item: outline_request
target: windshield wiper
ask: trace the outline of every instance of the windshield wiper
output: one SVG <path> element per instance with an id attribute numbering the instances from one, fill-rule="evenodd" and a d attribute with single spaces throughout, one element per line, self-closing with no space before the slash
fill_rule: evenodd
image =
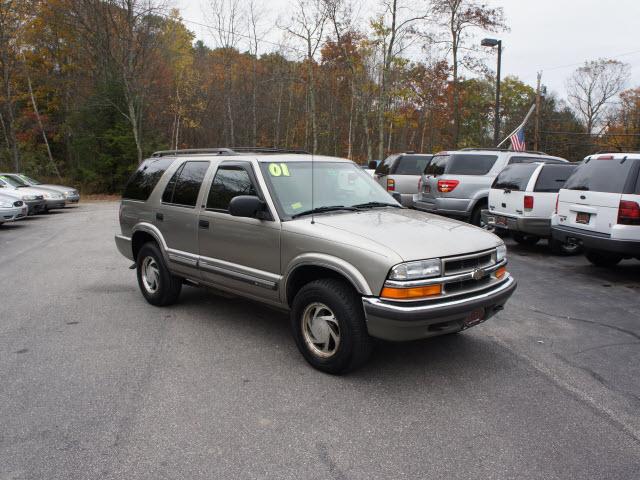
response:
<path id="1" fill-rule="evenodd" d="M 290 217 L 293 219 L 302 216 L 317 213 L 323 213 L 333 211 L 345 210 L 350 211 L 357 211 L 357 209 L 353 207 L 349 207 L 341 205 L 337 205 L 333 206 L 324 206 L 318 207 L 301 212 L 295 214 Z"/>
<path id="2" fill-rule="evenodd" d="M 368 202 L 359 204 L 352 205 L 352 207 L 357 208 L 365 208 L 386 207 L 403 208 L 402 206 L 395 204 L 385 202 L 381 202 L 373 201 L 372 202 Z"/>

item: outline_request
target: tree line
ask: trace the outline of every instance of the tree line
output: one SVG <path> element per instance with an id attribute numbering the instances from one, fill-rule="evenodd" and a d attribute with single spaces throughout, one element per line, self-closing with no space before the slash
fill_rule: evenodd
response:
<path id="1" fill-rule="evenodd" d="M 198 26 L 182 19 L 178 10 L 170 9 L 160 0 L 0 0 L 0 169 L 22 171 L 46 178 L 62 178 L 92 192 L 118 192 L 135 166 L 154 150 L 222 146 L 257 146 L 307 150 L 315 153 L 348 157 L 362 163 L 399 151 L 433 152 L 445 149 L 492 146 L 495 96 L 494 54 L 479 47 L 480 35 L 497 35 L 509 29 L 503 11 L 474 0 L 379 0 L 374 11 L 363 15 L 350 0 L 293 0 L 275 22 L 263 3 L 256 0 L 208 0 Z M 539 96 L 538 122 L 530 122 L 525 130 L 529 146 L 574 160 L 600 149 L 640 149 L 640 88 L 626 89 L 630 69 L 616 60 L 599 59 L 583 64 L 567 80 L 567 102 L 509 75 L 502 80 L 501 137 L 516 127 Z M 193 35 L 195 26 L 208 32 L 207 43 Z"/>

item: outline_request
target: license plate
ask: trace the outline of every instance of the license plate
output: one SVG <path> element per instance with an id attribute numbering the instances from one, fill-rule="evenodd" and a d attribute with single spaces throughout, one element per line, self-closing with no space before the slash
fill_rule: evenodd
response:
<path id="1" fill-rule="evenodd" d="M 507 226 L 507 219 L 506 217 L 496 216 L 495 219 L 495 223 L 496 225 Z"/>
<path id="2" fill-rule="evenodd" d="M 468 314 L 464 321 L 464 328 L 468 328 L 477 325 L 485 320 L 485 312 L 484 308 L 478 308 Z"/>
<path id="3" fill-rule="evenodd" d="M 590 214 L 588 213 L 581 212 L 577 212 L 576 217 L 576 223 L 585 224 L 589 224 L 590 218 Z"/>

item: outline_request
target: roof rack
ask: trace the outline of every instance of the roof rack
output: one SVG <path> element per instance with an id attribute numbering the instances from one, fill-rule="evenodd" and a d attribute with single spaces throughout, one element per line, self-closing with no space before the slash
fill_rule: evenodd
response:
<path id="1" fill-rule="evenodd" d="M 521 151 L 516 151 L 508 149 L 494 148 L 464 148 L 460 150 L 463 151 L 489 151 L 504 152 L 525 153 L 543 155 L 548 155 L 547 153 L 540 151 L 529 150 Z"/>
<path id="2" fill-rule="evenodd" d="M 202 148 L 190 149 L 168 150 L 157 151 L 152 154 L 152 157 L 187 155 L 200 154 L 229 155 L 237 155 L 241 153 L 274 154 L 290 153 L 291 154 L 310 154 L 309 152 L 299 149 L 284 149 L 268 147 L 235 147 L 231 148 Z"/>

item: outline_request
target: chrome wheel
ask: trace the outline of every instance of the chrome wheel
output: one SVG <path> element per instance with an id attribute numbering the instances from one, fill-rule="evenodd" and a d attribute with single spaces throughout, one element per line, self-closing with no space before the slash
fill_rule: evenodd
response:
<path id="1" fill-rule="evenodd" d="M 151 294 L 153 294 L 158 290 L 159 286 L 159 282 L 160 276 L 159 268 L 154 258 L 149 256 L 144 259 L 141 266 L 142 282 L 146 291 Z"/>
<path id="2" fill-rule="evenodd" d="M 304 341 L 311 352 L 317 356 L 327 358 L 335 354 L 340 344 L 340 329 L 339 324 L 333 312 L 326 305 L 317 302 L 308 305 L 305 309 L 302 316 L 302 330 Z"/>

